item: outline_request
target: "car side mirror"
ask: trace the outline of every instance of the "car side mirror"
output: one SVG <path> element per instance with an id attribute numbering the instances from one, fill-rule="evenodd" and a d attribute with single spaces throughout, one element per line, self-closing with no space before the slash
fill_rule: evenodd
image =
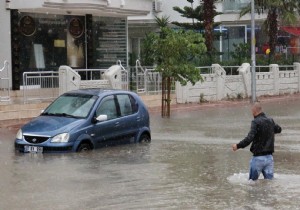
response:
<path id="1" fill-rule="evenodd" d="M 107 115 L 99 115 L 96 119 L 96 121 L 100 122 L 105 121 L 108 119 Z"/>

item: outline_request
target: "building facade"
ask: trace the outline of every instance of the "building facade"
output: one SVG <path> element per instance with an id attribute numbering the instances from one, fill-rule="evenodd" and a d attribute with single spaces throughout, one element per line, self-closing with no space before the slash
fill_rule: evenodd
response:
<path id="1" fill-rule="evenodd" d="M 233 46 L 242 43 L 250 43 L 251 35 L 251 18 L 250 13 L 240 18 L 240 12 L 242 8 L 250 4 L 251 0 L 220 0 L 215 4 L 217 11 L 222 14 L 215 17 L 215 22 L 217 22 L 221 25 L 215 28 L 215 32 L 221 32 L 222 36 L 215 40 L 214 45 L 217 51 L 221 52 L 220 60 L 224 61 L 232 59 L 230 53 L 236 48 Z M 173 10 L 174 5 L 181 8 L 192 5 L 185 0 L 180 1 L 158 0 L 153 0 L 153 6 L 152 13 L 150 13 L 146 16 L 140 17 L 129 17 L 129 25 L 131 37 L 130 43 L 131 41 L 132 51 L 138 58 L 140 54 L 140 48 L 143 38 L 147 33 L 155 27 L 155 23 L 154 16 L 163 17 L 163 16 L 168 17 L 171 22 L 175 21 L 180 22 L 192 22 L 192 20 L 181 16 L 178 12 Z M 291 28 L 287 27 L 280 27 L 278 37 L 278 45 L 276 49 L 276 53 L 284 57 L 299 56 L 300 42 L 299 38 L 300 34 L 300 27 L 294 27 Z M 257 14 L 256 12 L 255 17 L 256 54 L 264 56 L 267 48 L 268 38 L 263 28 L 263 24 L 267 17 L 266 13 Z M 203 0 L 194 0 L 194 6 L 201 4 Z"/>
<path id="2" fill-rule="evenodd" d="M 125 67 L 128 62 L 128 25 L 127 16 L 146 15 L 152 10 L 152 1 L 148 0 L 87 0 L 83 1 L 75 0 L 37 0 L 33 1 L 17 0 L 7 0 L 0 3 L 1 38 L 0 45 L 0 64 L 6 60 L 10 63 L 9 69 L 11 80 L 11 86 L 13 90 L 18 90 L 22 84 L 22 78 L 23 72 L 34 71 L 41 71 L 58 70 L 60 65 L 66 65 L 76 68 L 84 69 L 87 68 L 106 68 L 114 64 L 119 59 Z"/>
<path id="3" fill-rule="evenodd" d="M 28 71 L 37 71 L 58 70 L 59 65 L 66 65 L 76 68 L 106 68 L 114 64 L 118 60 L 122 61 L 123 66 L 134 65 L 136 60 L 140 57 L 143 40 L 148 33 L 158 30 L 155 20 L 155 16 L 161 17 L 166 16 L 170 21 L 187 22 L 193 21 L 183 17 L 177 12 L 173 10 L 173 6 L 192 6 L 185 0 L 178 1 L 164 0 L 43 0 L 28 1 L 24 0 L 6 0 L 0 2 L 0 31 L 1 35 L 0 46 L 0 70 L 5 59 L 10 63 L 9 67 L 11 88 L 17 91 L 22 85 L 22 73 Z M 215 21 L 221 24 L 214 29 L 223 34 L 215 41 L 214 46 L 221 54 L 220 61 L 230 60 L 230 54 L 234 49 L 234 45 L 241 43 L 250 43 L 251 29 L 250 25 L 251 19 L 249 14 L 242 17 L 239 16 L 240 9 L 249 4 L 250 0 L 223 0 L 216 3 L 217 11 L 223 13 L 215 17 Z M 300 28 L 281 27 L 279 31 L 277 53 L 287 57 L 291 55 L 300 55 Z M 265 55 L 268 38 L 262 28 L 263 23 L 266 18 L 266 14 L 255 14 L 256 54 Z M 195 5 L 202 2 L 201 0 L 194 0 Z"/>

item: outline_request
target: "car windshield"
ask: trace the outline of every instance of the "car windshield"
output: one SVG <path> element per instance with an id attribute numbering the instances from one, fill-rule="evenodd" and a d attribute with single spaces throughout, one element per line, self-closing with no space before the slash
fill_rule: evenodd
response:
<path id="1" fill-rule="evenodd" d="M 43 115 L 61 116 L 66 117 L 82 118 L 86 118 L 88 115 L 98 97 L 96 96 L 91 95 L 75 94 L 64 94 L 55 100 L 42 114 Z"/>

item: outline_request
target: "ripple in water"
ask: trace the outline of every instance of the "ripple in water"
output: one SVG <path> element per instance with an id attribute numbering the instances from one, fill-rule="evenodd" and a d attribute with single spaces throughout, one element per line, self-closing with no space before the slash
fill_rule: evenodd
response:
<path id="1" fill-rule="evenodd" d="M 243 185 L 252 185 L 259 182 L 269 182 L 273 185 L 277 185 L 276 186 L 289 191 L 289 192 L 294 191 L 294 190 L 299 191 L 300 187 L 300 175 L 290 174 L 279 174 L 275 173 L 274 175 L 274 179 L 270 181 L 271 180 L 264 180 L 263 175 L 260 175 L 259 179 L 255 182 L 256 181 L 249 180 L 249 174 L 247 173 L 234 173 L 234 174 L 228 177 L 227 178 L 228 182 L 232 184 Z"/>

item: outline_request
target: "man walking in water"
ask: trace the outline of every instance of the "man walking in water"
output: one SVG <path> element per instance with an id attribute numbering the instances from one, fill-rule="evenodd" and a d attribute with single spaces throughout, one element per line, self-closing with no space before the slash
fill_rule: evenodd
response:
<path id="1" fill-rule="evenodd" d="M 272 155 L 274 151 L 274 134 L 281 133 L 281 127 L 274 122 L 272 118 L 267 117 L 262 111 L 262 108 L 259 102 L 255 102 L 251 109 L 254 119 L 251 123 L 251 128 L 247 136 L 241 141 L 237 144 L 233 144 L 232 147 L 233 151 L 243 148 L 247 147 L 251 143 L 250 151 L 254 154 L 250 162 L 250 168 L 249 179 L 253 180 L 253 181 L 257 180 L 261 172 L 262 172 L 265 179 L 273 179 L 274 167 L 274 163 Z"/>

